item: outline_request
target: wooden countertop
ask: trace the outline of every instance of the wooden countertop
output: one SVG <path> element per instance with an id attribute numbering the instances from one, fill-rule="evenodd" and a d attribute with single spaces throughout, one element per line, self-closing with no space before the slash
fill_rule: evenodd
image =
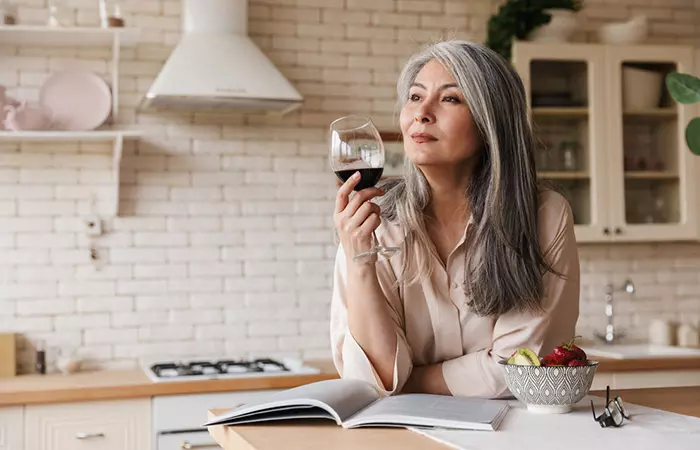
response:
<path id="1" fill-rule="evenodd" d="M 214 380 L 171 382 L 152 382 L 141 369 L 125 370 L 80 372 L 70 375 L 55 374 L 39 375 L 26 375 L 0 380 L 0 407 L 27 404 L 38 404 L 83 401 L 121 399 L 167 395 L 241 391 L 268 389 L 285 389 L 327 379 L 337 378 L 337 373 L 331 361 L 323 360 L 306 362 L 322 371 L 318 374 L 312 374 L 277 377 L 258 377 Z"/>
<path id="2" fill-rule="evenodd" d="M 209 432 L 224 450 L 260 450 L 284 448 L 288 450 L 302 449 L 307 450 L 350 450 L 359 449 L 444 450 L 448 447 L 405 429 L 368 428 L 361 431 L 344 429 L 332 423 L 326 424 L 293 424 L 289 423 L 260 426 L 242 426 L 229 427 L 220 425 L 209 427 Z M 642 389 L 618 390 L 613 393 L 621 396 L 625 402 L 651 407 L 668 411 L 700 417 L 700 386 L 694 387 Z M 209 412 L 209 417 L 225 412 L 227 410 L 214 410 Z M 590 394 L 605 397 L 605 392 L 597 391 Z"/>
<path id="3" fill-rule="evenodd" d="M 71 375 L 52 374 L 44 375 L 26 375 L 0 380 L 0 407 L 13 405 L 54 403 L 80 401 L 120 399 L 166 395 L 222 392 L 226 391 L 270 389 L 284 389 L 326 379 L 338 378 L 331 360 L 317 360 L 307 362 L 321 369 L 321 373 L 312 375 L 197 381 L 167 382 L 155 383 L 150 380 L 141 369 L 113 371 L 103 371 L 81 372 Z M 700 370 L 700 357 L 675 357 L 671 358 L 617 360 L 601 358 L 598 372 L 618 372 L 660 370 Z"/>

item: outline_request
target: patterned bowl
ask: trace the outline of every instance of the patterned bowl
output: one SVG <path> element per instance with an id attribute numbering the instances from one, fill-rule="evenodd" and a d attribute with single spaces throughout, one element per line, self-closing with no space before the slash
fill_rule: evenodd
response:
<path id="1" fill-rule="evenodd" d="M 515 365 L 509 364 L 505 361 L 498 361 L 503 366 L 506 383 L 511 393 L 519 400 L 526 404 L 529 411 L 548 414 L 567 413 L 572 410 L 572 406 L 580 401 L 588 394 L 599 362 L 589 360 L 589 365 L 577 367 L 551 366 L 546 367 Z"/>

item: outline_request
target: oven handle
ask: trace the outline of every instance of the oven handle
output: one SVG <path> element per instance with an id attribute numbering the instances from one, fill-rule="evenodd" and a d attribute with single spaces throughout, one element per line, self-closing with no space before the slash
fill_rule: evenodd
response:
<path id="1" fill-rule="evenodd" d="M 221 447 L 217 444 L 193 444 L 188 441 L 183 441 L 179 448 L 182 450 L 191 450 L 195 449 L 212 448 L 219 448 Z"/>

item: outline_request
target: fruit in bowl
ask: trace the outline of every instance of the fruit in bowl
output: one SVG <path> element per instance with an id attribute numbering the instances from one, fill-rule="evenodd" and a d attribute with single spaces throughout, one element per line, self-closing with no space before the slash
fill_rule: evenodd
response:
<path id="1" fill-rule="evenodd" d="M 598 365 L 597 361 L 589 360 L 584 351 L 574 344 L 575 338 L 570 341 L 554 348 L 550 353 L 540 359 L 534 351 L 525 347 L 517 350 L 507 359 L 499 362 L 503 367 L 506 382 L 511 393 L 519 400 L 526 404 L 528 411 L 540 413 L 567 413 L 571 411 L 572 406 L 584 398 L 589 392 Z"/>

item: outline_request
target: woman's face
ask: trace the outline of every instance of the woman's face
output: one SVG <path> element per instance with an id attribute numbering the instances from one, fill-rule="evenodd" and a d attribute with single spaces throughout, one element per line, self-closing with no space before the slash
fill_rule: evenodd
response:
<path id="1" fill-rule="evenodd" d="M 409 160 L 417 166 L 453 166 L 469 160 L 479 149 L 480 139 L 470 110 L 456 82 L 447 69 L 436 60 L 431 60 L 421 69 L 409 91 L 409 97 L 400 114 L 400 127 L 403 135 L 404 149 Z"/>

